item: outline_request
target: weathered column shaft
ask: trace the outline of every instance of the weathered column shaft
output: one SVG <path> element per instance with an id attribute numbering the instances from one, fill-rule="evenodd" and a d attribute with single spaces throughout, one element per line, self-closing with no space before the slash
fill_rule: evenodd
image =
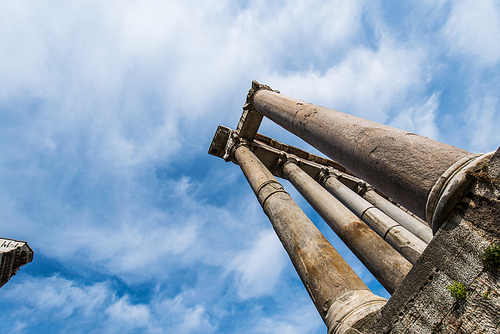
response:
<path id="1" fill-rule="evenodd" d="M 460 159 L 470 155 L 470 153 L 452 146 L 434 141 L 428 138 L 319 106 L 314 105 L 268 90 L 262 89 L 253 94 L 251 103 L 257 111 L 304 140 L 357 175 L 362 178 L 424 219 L 427 198 L 434 184 L 447 169 Z"/>
<path id="2" fill-rule="evenodd" d="M 354 213 L 359 217 L 381 237 L 385 240 L 401 254 L 413 264 L 420 258 L 427 245 L 421 240 L 394 220 L 386 215 L 377 208 L 350 189 L 336 178 L 328 175 L 326 178 L 323 178 L 324 187 L 341 201 Z"/>
<path id="3" fill-rule="evenodd" d="M 428 244 L 432 240 L 433 236 L 431 228 L 410 215 L 402 210 L 392 203 L 380 195 L 373 189 L 367 189 L 362 195 L 363 198 L 372 204 L 399 223 L 423 241 Z"/>
<path id="4" fill-rule="evenodd" d="M 343 333 L 351 327 L 356 328 L 363 324 L 370 323 L 367 319 L 374 316 L 385 303 L 384 299 L 373 294 L 303 212 L 269 171 L 247 146 L 238 146 L 234 151 L 234 157 L 252 188 L 289 256 L 305 287 L 319 312 L 329 329 L 329 333 Z"/>
<path id="5" fill-rule="evenodd" d="M 384 287 L 388 292 L 392 294 L 412 267 L 412 265 L 371 229 L 367 226 L 355 215 L 292 161 L 287 161 L 283 167 L 283 172 L 286 177 L 301 194 L 322 217 L 341 239 Z"/>

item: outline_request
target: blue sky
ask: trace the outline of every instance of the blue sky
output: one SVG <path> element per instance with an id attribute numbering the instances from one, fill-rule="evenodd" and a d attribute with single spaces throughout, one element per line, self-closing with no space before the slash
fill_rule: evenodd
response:
<path id="1" fill-rule="evenodd" d="M 0 290 L 0 329 L 15 333 L 325 333 L 325 327 L 238 167 L 206 154 L 218 124 L 235 127 L 252 80 L 258 80 L 290 96 L 410 131 L 474 152 L 489 152 L 500 146 L 500 42 L 500 2 L 488 0 L 466 1 L 331 1 L 309 0 L 271 1 L 113 0 L 105 1 L 2 0 L 0 6 L 0 236 L 27 241 L 35 252 L 34 261 L 27 265 Z M 294 190 L 283 182 L 292 196 L 376 294 L 388 295 Z M 307 145 L 265 119 L 259 132 L 281 141 L 315 152 Z"/>

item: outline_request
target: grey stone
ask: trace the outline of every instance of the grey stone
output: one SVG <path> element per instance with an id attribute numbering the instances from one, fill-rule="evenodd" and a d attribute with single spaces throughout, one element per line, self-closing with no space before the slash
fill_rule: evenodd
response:
<path id="1" fill-rule="evenodd" d="M 11 277 L 16 274 L 20 267 L 32 261 L 33 257 L 33 252 L 26 242 L 12 239 L 8 239 L 0 238 L 0 287 L 10 280 Z"/>

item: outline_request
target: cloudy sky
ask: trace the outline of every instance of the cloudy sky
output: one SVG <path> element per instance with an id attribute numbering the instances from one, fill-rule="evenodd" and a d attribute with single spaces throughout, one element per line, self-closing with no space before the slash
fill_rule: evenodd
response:
<path id="1" fill-rule="evenodd" d="M 77 1 L 47 0 L 1 0 L 0 5 L 0 236 L 29 241 L 36 258 L 0 289 L 0 329 L 10 333 L 320 333 L 327 331 L 239 168 L 206 153 L 218 124 L 235 128 L 252 79 L 280 90 L 283 94 L 414 132 L 474 152 L 489 152 L 500 146 L 500 2 L 491 0 L 462 1 L 264 0 L 99 0 Z M 292 188 L 285 183 L 293 197 L 375 293 L 389 296 Z M 306 150 L 310 147 L 265 119 L 259 132 Z"/>

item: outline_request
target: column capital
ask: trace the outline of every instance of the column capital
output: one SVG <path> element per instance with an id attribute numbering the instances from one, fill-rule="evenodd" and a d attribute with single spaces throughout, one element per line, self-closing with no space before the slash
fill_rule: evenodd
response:
<path id="1" fill-rule="evenodd" d="M 275 165 L 276 170 L 280 171 L 283 175 L 283 170 L 284 166 L 288 163 L 292 163 L 298 166 L 302 164 L 301 160 L 295 156 L 290 154 L 283 151 L 280 153 Z"/>
<path id="2" fill-rule="evenodd" d="M 270 86 L 264 84 L 260 84 L 258 81 L 254 80 L 252 82 L 252 86 L 249 91 L 247 95 L 246 102 L 243 107 L 243 110 L 255 110 L 254 106 L 253 105 L 253 100 L 256 93 L 260 90 L 267 90 L 272 91 L 276 93 L 281 93 L 277 90 L 273 90 Z"/>
<path id="3" fill-rule="evenodd" d="M 328 178 L 332 177 L 339 178 L 341 177 L 341 173 L 337 171 L 333 168 L 325 167 L 324 169 L 323 167 L 318 175 L 318 179 L 317 177 L 319 183 L 324 186 L 325 183 Z"/>
<path id="4" fill-rule="evenodd" d="M 430 191 L 426 204 L 425 211 L 425 217 L 427 222 L 432 229 L 434 234 L 436 233 L 449 214 L 469 189 L 473 180 L 472 173 L 481 169 L 486 165 L 495 152 L 496 151 L 482 154 L 473 154 L 465 157 L 459 160 L 447 169 L 438 179 Z"/>
<path id="5" fill-rule="evenodd" d="M 252 86 L 247 95 L 246 103 L 244 105 L 242 114 L 237 126 L 236 131 L 239 137 L 252 141 L 255 137 L 262 121 L 263 115 L 257 111 L 254 107 L 253 103 L 254 97 L 257 92 L 261 90 L 267 90 L 278 93 L 280 92 L 271 89 L 268 85 L 261 84 L 254 80 L 252 82 Z"/>
<path id="6" fill-rule="evenodd" d="M 231 129 L 221 125 L 219 125 L 217 129 L 209 149 L 209 154 L 222 158 L 227 162 L 231 161 L 232 162 L 236 163 L 234 159 L 234 152 L 237 148 L 241 146 L 245 146 L 251 148 L 250 141 L 237 135 L 237 132 Z"/>

